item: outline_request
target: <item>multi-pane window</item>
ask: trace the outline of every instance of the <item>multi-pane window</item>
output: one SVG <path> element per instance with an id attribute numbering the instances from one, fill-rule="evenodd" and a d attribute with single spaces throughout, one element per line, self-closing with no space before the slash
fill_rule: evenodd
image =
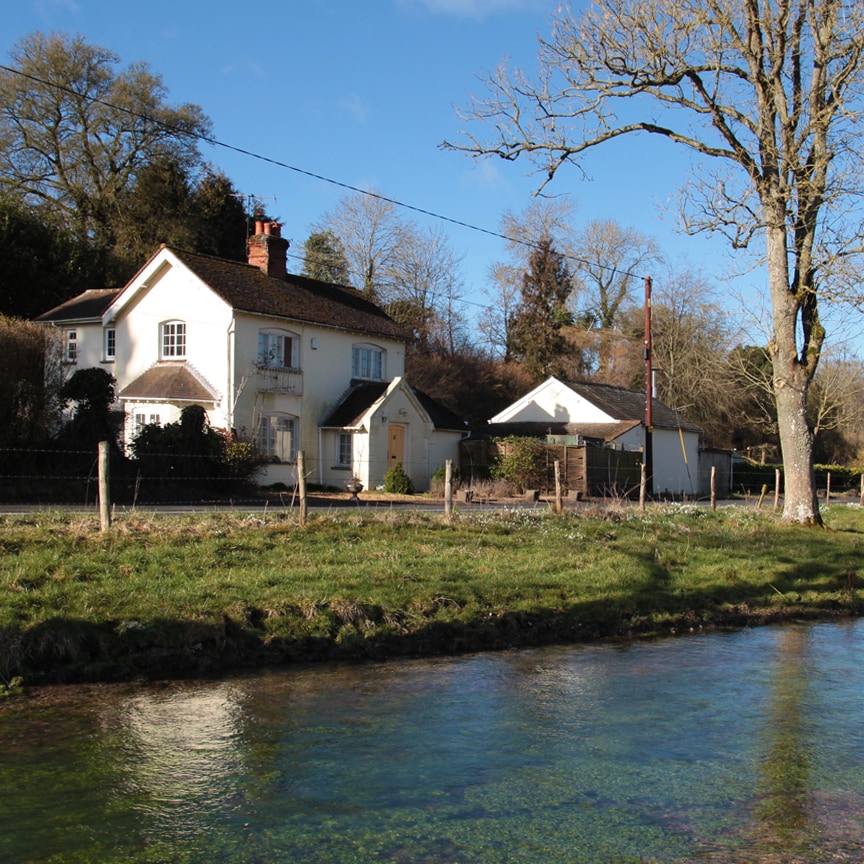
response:
<path id="1" fill-rule="evenodd" d="M 163 359 L 180 358 L 185 358 L 186 354 L 186 326 L 184 321 L 168 321 L 161 324 L 161 356 Z"/>
<path id="2" fill-rule="evenodd" d="M 352 349 L 352 378 L 376 380 L 384 380 L 384 351 L 373 346 L 363 345 L 355 345 Z"/>
<path id="3" fill-rule="evenodd" d="M 147 425 L 160 425 L 161 419 L 159 414 L 150 413 L 148 420 L 148 415 L 144 413 L 135 413 L 133 420 L 133 435 L 137 436 Z"/>
<path id="4" fill-rule="evenodd" d="M 299 369 L 299 339 L 293 334 L 282 331 L 260 331 L 258 337 L 258 365 L 264 367 Z"/>
<path id="5" fill-rule="evenodd" d="M 351 467 L 352 463 L 352 443 L 353 437 L 351 433 L 340 433 L 338 437 L 337 445 L 336 464 L 340 467 Z"/>
<path id="6" fill-rule="evenodd" d="M 70 363 L 74 363 L 77 362 L 78 355 L 77 340 L 77 330 L 73 328 L 65 330 L 65 344 L 64 348 L 65 352 L 65 360 Z"/>
<path id="7" fill-rule="evenodd" d="M 116 332 L 115 328 L 106 328 L 104 332 L 104 355 L 106 360 L 114 360 L 116 356 Z"/>
<path id="8" fill-rule="evenodd" d="M 296 460 L 297 442 L 297 418 L 290 415 L 270 415 L 262 418 L 258 436 L 257 446 L 260 452 L 274 462 L 292 462 Z"/>

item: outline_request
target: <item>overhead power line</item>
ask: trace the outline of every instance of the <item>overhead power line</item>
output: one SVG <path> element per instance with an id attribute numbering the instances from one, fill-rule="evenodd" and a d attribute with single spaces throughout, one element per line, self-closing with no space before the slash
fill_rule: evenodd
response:
<path id="1" fill-rule="evenodd" d="M 85 96 L 91 103 L 100 105 L 161 127 L 183 137 L 196 139 L 212 146 L 221 148 L 355 193 L 362 194 L 416 213 L 511 243 L 525 246 L 532 249 L 539 249 L 538 244 L 521 238 L 513 237 L 421 207 L 414 205 L 313 172 L 239 146 L 224 142 L 214 137 L 178 128 L 156 118 L 94 96 Z M 0 70 L 10 73 L 79 98 L 83 96 L 70 88 L 25 72 L 0 64 Z M 617 269 L 564 253 L 560 253 L 564 259 L 610 271 Z M 646 278 L 630 271 L 621 271 L 623 275 L 639 278 Z"/>

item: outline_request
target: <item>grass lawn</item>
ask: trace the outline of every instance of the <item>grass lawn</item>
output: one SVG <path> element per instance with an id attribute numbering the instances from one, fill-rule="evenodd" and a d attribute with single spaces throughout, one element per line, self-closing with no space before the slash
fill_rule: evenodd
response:
<path id="1" fill-rule="evenodd" d="M 449 523 L 439 514 L 392 512 L 381 515 L 345 510 L 312 515 L 304 526 L 287 512 L 178 516 L 128 515 L 117 518 L 110 532 L 100 534 L 98 517 L 50 513 L 0 517 L 0 686 L 19 676 L 27 683 L 206 674 L 249 665 L 325 659 L 381 658 L 503 648 L 512 646 L 686 632 L 717 627 L 741 627 L 781 620 L 860 614 L 864 604 L 861 569 L 864 509 L 837 503 L 824 511 L 826 530 L 783 526 L 775 515 L 741 507 L 714 511 L 691 505 L 616 508 L 557 516 L 542 510 L 456 513 Z"/>

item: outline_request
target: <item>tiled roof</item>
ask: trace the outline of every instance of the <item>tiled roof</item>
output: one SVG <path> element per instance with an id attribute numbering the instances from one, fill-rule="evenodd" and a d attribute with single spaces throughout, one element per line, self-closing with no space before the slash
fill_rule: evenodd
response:
<path id="1" fill-rule="evenodd" d="M 570 382 L 566 382 L 566 386 L 617 420 L 621 421 L 628 420 L 644 421 L 646 404 L 644 392 L 602 384 Z M 652 397 L 652 424 L 658 428 L 679 429 L 684 431 L 698 433 L 702 431 L 699 426 L 689 421 L 682 415 L 656 399 Z"/>
<path id="2" fill-rule="evenodd" d="M 412 388 L 413 393 L 429 415 L 434 427 L 439 430 L 468 432 L 466 421 L 458 416 L 440 403 L 421 391 Z"/>
<path id="3" fill-rule="evenodd" d="M 390 384 L 383 382 L 355 382 L 349 390 L 319 425 L 324 428 L 350 428 L 358 425 L 364 415 L 374 403 L 384 395 Z M 426 394 L 411 387 L 412 392 L 429 416 L 436 430 L 452 430 L 467 431 L 466 423 L 439 403 Z"/>
<path id="4" fill-rule="evenodd" d="M 363 416 L 376 401 L 383 396 L 390 384 L 384 382 L 354 382 L 348 391 L 343 397 L 322 421 L 319 425 L 324 428 L 350 428 L 358 425 Z"/>
<path id="5" fill-rule="evenodd" d="M 38 316 L 33 320 L 44 323 L 81 321 L 90 319 L 95 320 L 100 319 L 105 310 L 119 293 L 120 289 L 90 289 Z"/>
<path id="6" fill-rule="evenodd" d="M 409 333 L 355 289 L 331 284 L 306 277 L 290 274 L 285 278 L 268 276 L 256 266 L 171 248 L 171 252 L 236 311 L 273 316 L 407 341 L 411 338 Z"/>
<path id="7" fill-rule="evenodd" d="M 201 378 L 197 376 L 189 365 L 183 362 L 170 361 L 157 363 L 128 385 L 118 394 L 119 398 L 130 400 L 197 403 L 206 402 L 217 402 L 219 397 Z"/>

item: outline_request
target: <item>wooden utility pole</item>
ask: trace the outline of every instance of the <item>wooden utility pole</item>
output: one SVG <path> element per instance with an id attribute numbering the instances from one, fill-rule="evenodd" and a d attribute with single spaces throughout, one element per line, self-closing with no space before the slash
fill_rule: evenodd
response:
<path id="1" fill-rule="evenodd" d="M 645 364 L 645 398 L 646 402 L 645 415 L 645 430 L 644 434 L 645 450 L 643 463 L 645 471 L 645 493 L 650 496 L 653 492 L 653 415 L 652 411 L 653 389 L 651 320 L 651 299 L 652 281 L 650 277 L 645 277 L 645 306 L 644 345 L 643 352 Z"/>

